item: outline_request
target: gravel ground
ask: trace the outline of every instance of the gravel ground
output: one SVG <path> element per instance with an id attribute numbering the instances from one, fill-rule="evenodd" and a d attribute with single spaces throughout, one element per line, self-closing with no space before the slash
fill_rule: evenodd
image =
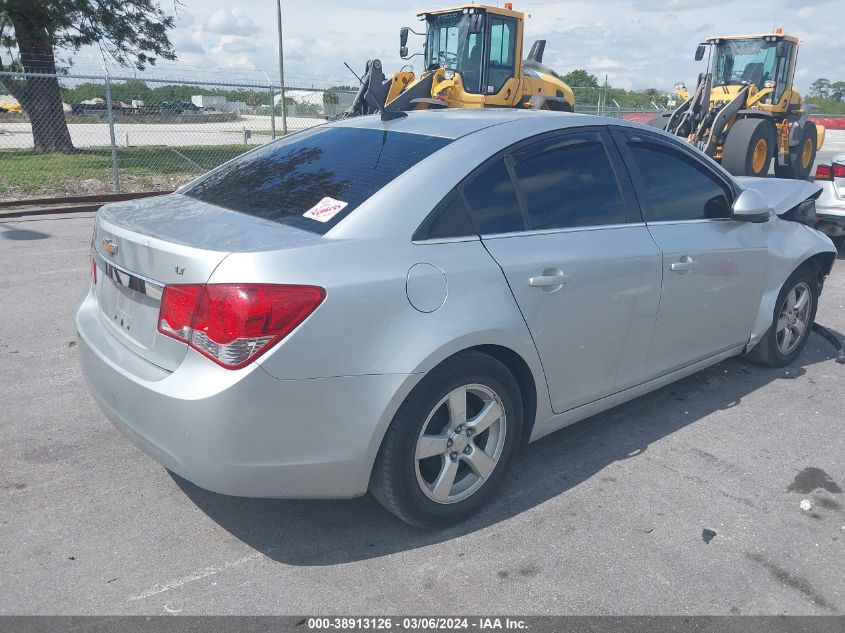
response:
<path id="1" fill-rule="evenodd" d="M 845 612 L 845 442 L 842 431 L 845 367 L 835 363 L 831 345 L 815 334 L 794 366 L 780 370 L 763 369 L 735 358 L 539 441 L 523 451 L 496 503 L 470 522 L 442 532 L 421 532 L 396 521 L 368 497 L 350 501 L 249 500 L 213 495 L 171 475 L 127 442 L 103 417 L 88 394 L 80 374 L 72 318 L 75 301 L 87 283 L 91 216 L 0 219 L 0 287 L 3 309 L 0 330 L 0 614 L 324 614 L 328 613 L 677 614 L 829 614 Z M 820 302 L 818 320 L 842 336 L 845 331 L 845 260 L 840 256 Z"/>

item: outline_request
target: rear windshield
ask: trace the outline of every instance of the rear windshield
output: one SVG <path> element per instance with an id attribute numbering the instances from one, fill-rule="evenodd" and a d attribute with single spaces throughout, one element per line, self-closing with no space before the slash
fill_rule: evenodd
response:
<path id="1" fill-rule="evenodd" d="M 323 234 L 335 225 L 371 196 L 401 174 L 451 141 L 443 138 L 398 132 L 355 128 L 327 127 L 273 143 L 235 159 L 191 186 L 182 193 L 199 200 L 240 212 Z"/>

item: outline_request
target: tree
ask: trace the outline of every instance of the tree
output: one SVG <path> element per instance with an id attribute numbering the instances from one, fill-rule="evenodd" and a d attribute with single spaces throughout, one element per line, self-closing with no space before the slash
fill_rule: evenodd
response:
<path id="1" fill-rule="evenodd" d="M 810 95 L 825 98 L 829 97 L 828 96 L 831 85 L 829 80 L 824 78 L 819 78 L 813 82 L 810 88 Z"/>
<path id="2" fill-rule="evenodd" d="M 129 103 L 134 100 L 141 100 L 150 103 L 153 92 L 144 81 L 135 79 L 122 82 L 112 83 L 111 92 L 112 101 L 116 103 L 120 102 Z"/>
<path id="3" fill-rule="evenodd" d="M 325 90 L 323 94 L 323 101 L 325 105 L 337 105 L 339 102 L 338 93 L 354 93 L 358 90 L 353 87 L 345 85 L 340 86 L 332 86 Z"/>
<path id="4" fill-rule="evenodd" d="M 142 71 L 147 64 L 154 65 L 158 56 L 172 61 L 176 57 L 166 32 L 174 25 L 174 19 L 163 12 L 157 0 L 0 0 L 0 42 L 8 42 L 7 52 L 17 49 L 18 55 L 5 65 L 0 56 L 0 70 L 24 71 L 29 74 L 41 74 L 45 76 L 18 78 L 2 75 L 0 80 L 7 90 L 18 100 L 30 119 L 35 152 L 74 151 L 64 116 L 56 64 L 56 51 L 76 52 L 85 45 L 97 45 L 120 65 L 132 65 Z"/>
<path id="5" fill-rule="evenodd" d="M 845 81 L 838 81 L 831 84 L 830 88 L 831 92 L 830 98 L 836 101 L 845 101 Z"/>
<path id="6" fill-rule="evenodd" d="M 567 74 L 562 78 L 565 83 L 571 87 L 584 87 L 597 88 L 599 85 L 597 77 L 583 69 L 575 69 Z"/>

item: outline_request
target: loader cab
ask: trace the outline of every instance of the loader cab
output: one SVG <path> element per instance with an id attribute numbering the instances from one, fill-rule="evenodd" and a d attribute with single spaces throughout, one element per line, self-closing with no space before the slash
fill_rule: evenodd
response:
<path id="1" fill-rule="evenodd" d="M 522 15 L 510 10 L 469 6 L 447 11 L 419 14 L 426 22 L 425 66 L 427 70 L 445 69 L 453 71 L 460 74 L 464 91 L 471 94 L 494 95 L 499 93 L 507 81 L 521 72 L 520 58 Z"/>
<path id="2" fill-rule="evenodd" d="M 771 88 L 772 92 L 760 101 L 765 104 L 774 105 L 780 103 L 786 92 L 791 90 L 797 52 L 797 39 L 779 33 L 756 36 L 743 36 L 708 39 L 707 44 L 711 46 L 710 70 L 713 74 L 713 86 L 734 86 L 753 85 L 758 91 Z M 697 50 L 696 58 L 700 60 L 701 54 Z"/>

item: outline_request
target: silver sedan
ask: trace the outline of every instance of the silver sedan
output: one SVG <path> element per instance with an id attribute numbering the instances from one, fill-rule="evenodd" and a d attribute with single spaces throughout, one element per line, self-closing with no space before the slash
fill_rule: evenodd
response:
<path id="1" fill-rule="evenodd" d="M 783 219 L 819 192 L 812 183 L 771 179 L 737 181 L 698 151 L 659 130 L 611 119 L 539 111 L 421 111 L 386 121 L 375 115 L 329 124 L 264 145 L 210 172 L 169 196 L 106 205 L 97 214 L 91 248 L 91 284 L 76 313 L 82 364 L 91 391 L 107 417 L 135 444 L 166 467 L 204 488 L 224 494 L 265 497 L 356 497 L 370 491 L 389 510 L 412 525 L 443 526 L 468 517 L 490 499 L 521 445 L 738 354 L 775 367 L 793 362 L 807 340 L 824 280 L 836 253 L 829 239 L 806 225 Z"/>

